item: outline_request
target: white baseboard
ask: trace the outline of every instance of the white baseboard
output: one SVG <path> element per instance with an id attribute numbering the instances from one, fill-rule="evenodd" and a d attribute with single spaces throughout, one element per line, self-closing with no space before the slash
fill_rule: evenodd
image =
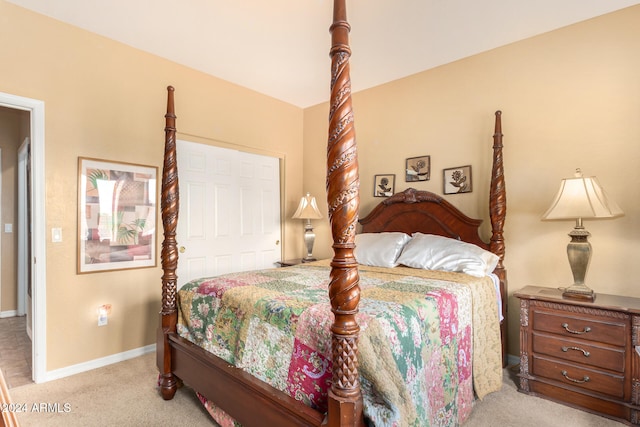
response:
<path id="1" fill-rule="evenodd" d="M 17 311 L 15 310 L 8 310 L 10 311 L 6 311 L 0 312 L 0 318 L 4 318 L 15 317 L 17 316 Z"/>
<path id="2" fill-rule="evenodd" d="M 156 344 L 152 344 L 147 346 L 135 349 L 82 363 L 63 368 L 58 369 L 51 371 L 47 371 L 44 376 L 44 380 L 39 382 L 45 382 L 54 380 L 77 374 L 123 361 L 144 355 L 156 351 Z"/>

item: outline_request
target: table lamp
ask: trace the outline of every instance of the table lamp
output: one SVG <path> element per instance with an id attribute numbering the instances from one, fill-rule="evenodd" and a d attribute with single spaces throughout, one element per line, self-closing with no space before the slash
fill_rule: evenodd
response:
<path id="1" fill-rule="evenodd" d="M 591 301 L 595 299 L 594 291 L 585 285 L 585 278 L 591 256 L 591 246 L 588 240 L 590 233 L 583 227 L 583 219 L 614 218 L 624 214 L 617 204 L 607 196 L 595 177 L 583 177 L 581 170 L 576 168 L 575 176 L 571 178 L 566 178 L 561 181 L 560 188 L 551 206 L 543 216 L 543 220 L 558 220 L 575 219 L 576 223 L 575 227 L 569 234 L 571 240 L 567 247 L 567 253 L 574 280 L 574 284 L 564 289 L 562 297 Z"/>
<path id="2" fill-rule="evenodd" d="M 315 259 L 312 254 L 315 236 L 311 222 L 311 219 L 320 219 L 322 216 L 317 206 L 315 197 L 312 196 L 308 193 L 302 197 L 297 209 L 291 218 L 298 219 L 302 219 L 306 220 L 305 225 L 304 241 L 306 245 L 307 251 L 306 257 L 302 259 L 302 262 L 308 262 L 317 260 Z"/>

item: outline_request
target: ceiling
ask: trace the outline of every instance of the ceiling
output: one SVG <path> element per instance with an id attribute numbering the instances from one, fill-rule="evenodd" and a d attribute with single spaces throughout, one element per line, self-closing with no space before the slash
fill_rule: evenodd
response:
<path id="1" fill-rule="evenodd" d="M 9 2 L 148 52 L 303 108 L 327 101 L 329 96 L 330 42 L 329 27 L 331 23 L 333 2 L 329 0 L 77 0 L 4 0 Z M 358 91 L 539 34 L 636 4 L 640 1 L 616 0 L 347 0 L 347 16 L 352 27 L 350 39 L 352 49 L 351 70 L 353 91 Z"/>

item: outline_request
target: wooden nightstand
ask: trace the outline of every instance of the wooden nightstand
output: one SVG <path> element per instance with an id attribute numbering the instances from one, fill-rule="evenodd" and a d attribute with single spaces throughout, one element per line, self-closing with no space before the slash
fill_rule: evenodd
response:
<path id="1" fill-rule="evenodd" d="M 640 356 L 636 349 L 640 344 L 640 299 L 598 294 L 594 302 L 563 299 L 561 291 L 551 288 L 528 286 L 514 293 L 520 300 L 520 391 L 562 403 L 629 424 L 640 424 Z"/>

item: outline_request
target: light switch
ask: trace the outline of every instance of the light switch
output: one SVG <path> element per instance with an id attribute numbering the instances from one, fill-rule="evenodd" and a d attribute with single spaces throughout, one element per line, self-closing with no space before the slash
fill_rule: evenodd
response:
<path id="1" fill-rule="evenodd" d="M 56 243 L 58 242 L 62 242 L 62 229 L 60 228 L 52 228 L 52 242 Z"/>
<path id="2" fill-rule="evenodd" d="M 12 233 L 12 224 L 8 223 L 9 224 L 4 224 L 4 229 L 5 233 Z"/>

